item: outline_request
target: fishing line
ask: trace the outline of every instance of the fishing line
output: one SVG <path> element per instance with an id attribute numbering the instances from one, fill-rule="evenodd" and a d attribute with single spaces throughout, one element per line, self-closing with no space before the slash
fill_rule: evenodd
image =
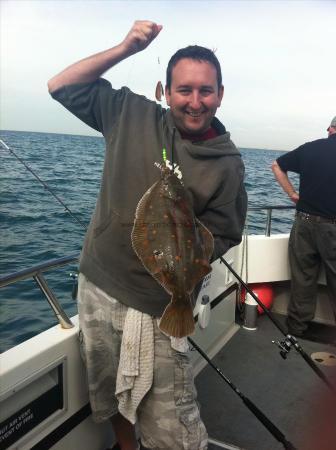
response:
<path id="1" fill-rule="evenodd" d="M 156 86 L 155 93 L 156 100 L 162 102 L 165 98 L 164 94 L 161 79 L 160 81 L 161 75 L 161 65 L 160 58 L 158 55 L 157 60 L 158 65 L 157 68 L 157 77 L 159 81 L 158 81 Z M 164 109 L 161 104 L 160 106 L 161 110 L 161 130 L 162 136 L 161 140 L 162 152 L 162 157 L 164 166 L 166 166 L 167 157 L 167 153 L 165 145 L 165 140 L 164 135 L 165 137 L 164 113 Z M 157 96 L 158 86 L 160 82 L 160 88 L 161 92 L 160 93 L 160 97 Z"/>
<path id="2" fill-rule="evenodd" d="M 76 215 L 72 213 L 72 212 L 67 206 L 53 191 L 48 185 L 48 184 L 41 179 L 26 163 L 21 157 L 20 157 L 10 148 L 7 145 L 4 141 L 0 139 L 0 142 L 3 147 L 8 151 L 27 169 L 44 187 L 64 208 L 77 223 L 81 225 L 81 227 L 85 230 L 87 229 L 86 225 L 80 221 Z"/>
<path id="3" fill-rule="evenodd" d="M 158 56 L 157 58 L 159 71 L 158 69 L 159 74 L 158 78 L 159 80 L 156 87 L 155 94 L 156 100 L 161 101 L 165 100 L 165 92 L 162 83 L 160 79 L 161 72 L 161 68 L 160 57 Z M 162 106 L 160 104 L 161 110 L 161 119 L 162 141 L 162 156 L 164 164 L 166 166 L 167 156 L 167 151 L 165 145 L 164 138 L 165 134 L 164 111 Z M 176 127 L 173 127 L 172 133 L 171 150 L 171 170 L 173 174 L 176 166 L 175 161 L 175 139 Z M 160 89 L 160 93 L 158 92 Z"/>
<path id="4" fill-rule="evenodd" d="M 127 57 L 129 65 L 127 72 L 126 78 L 125 85 L 129 87 L 129 85 L 133 78 L 134 68 L 135 60 L 134 56 L 136 55 L 131 55 L 134 57 L 128 58 Z M 125 64 L 125 59 L 124 62 Z"/>

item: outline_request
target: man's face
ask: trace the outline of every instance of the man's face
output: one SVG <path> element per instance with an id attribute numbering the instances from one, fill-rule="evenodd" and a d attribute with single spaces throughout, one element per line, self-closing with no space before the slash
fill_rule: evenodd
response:
<path id="1" fill-rule="evenodd" d="M 327 130 L 328 132 L 328 136 L 332 135 L 336 133 L 336 127 L 331 127 L 330 125 Z"/>
<path id="2" fill-rule="evenodd" d="M 209 127 L 218 107 L 220 106 L 224 90 L 223 86 L 218 89 L 216 68 L 212 64 L 205 61 L 199 61 L 187 58 L 179 60 L 172 71 L 172 78 L 170 90 L 166 87 L 165 94 L 167 103 L 170 107 L 176 126 L 181 131 L 190 134 L 201 134 L 206 131 Z"/>

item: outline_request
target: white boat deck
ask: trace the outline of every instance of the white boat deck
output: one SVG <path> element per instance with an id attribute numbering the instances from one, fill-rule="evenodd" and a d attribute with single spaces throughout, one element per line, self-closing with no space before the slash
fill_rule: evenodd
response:
<path id="1" fill-rule="evenodd" d="M 109 424 L 98 426 L 92 422 L 89 409 L 85 370 L 79 354 L 77 317 L 74 317 L 75 328 L 63 329 L 58 325 L 1 354 L 0 415 L 0 450 L 10 449 L 103 450 L 109 447 L 113 438 Z M 204 323 L 205 329 L 197 328 L 193 339 L 237 386 L 265 413 L 296 447 L 300 448 L 304 438 L 305 417 L 302 411 L 310 409 L 312 400 L 310 394 L 312 389 L 324 389 L 323 383 L 293 349 L 286 362 L 279 355 L 279 349 L 270 342 L 283 336 L 264 315 L 258 319 L 258 329 L 254 333 L 240 328 L 236 312 L 237 284 L 231 272 L 218 260 L 213 263 L 213 272 L 204 281 L 194 313 Z M 191 355 L 194 365 L 203 417 L 210 435 L 209 450 L 223 448 L 230 450 L 275 450 L 283 448 L 246 407 L 235 393 L 222 381 L 195 350 Z M 275 295 L 274 312 L 285 314 L 289 294 L 290 276 L 287 258 L 288 235 L 269 236 L 249 236 L 245 250 L 242 245 L 230 250 L 225 256 L 226 261 L 249 283 L 272 282 Z M 335 325 L 321 272 L 320 283 L 320 294 L 315 320 L 319 324 Z M 322 333 L 318 332 L 316 342 L 305 341 L 305 346 L 308 354 L 319 352 L 334 354 L 336 348 L 331 344 L 322 344 L 317 341 Z M 206 327 L 207 312 L 200 302 L 208 296 L 212 309 L 210 321 Z M 248 249 L 248 264 L 246 268 L 244 256 Z M 323 367 L 326 373 L 332 369 Z"/>

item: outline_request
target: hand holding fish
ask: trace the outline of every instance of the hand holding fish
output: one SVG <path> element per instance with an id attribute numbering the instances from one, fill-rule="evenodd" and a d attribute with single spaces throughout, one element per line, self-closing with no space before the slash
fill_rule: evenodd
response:
<path id="1" fill-rule="evenodd" d="M 121 45 L 123 46 L 129 55 L 134 54 L 143 50 L 156 38 L 162 29 L 162 26 L 150 21 L 135 21 L 135 22 L 130 31 L 129 31 Z"/>

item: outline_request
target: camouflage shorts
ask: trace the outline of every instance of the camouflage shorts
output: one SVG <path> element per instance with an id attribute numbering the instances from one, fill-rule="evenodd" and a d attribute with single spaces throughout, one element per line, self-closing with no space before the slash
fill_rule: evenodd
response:
<path id="1" fill-rule="evenodd" d="M 139 429 L 142 443 L 146 448 L 160 450 L 207 450 L 207 435 L 204 424 L 201 420 L 198 405 L 196 401 L 196 390 L 194 384 L 193 369 L 187 353 L 181 353 L 171 348 L 171 340 L 161 332 L 157 325 L 157 320 L 153 318 L 154 332 L 154 364 L 153 385 L 140 404 L 137 411 Z M 84 276 L 80 274 L 79 281 L 78 307 L 79 311 L 81 352 L 87 368 L 90 401 L 94 419 L 99 422 L 106 420 L 118 412 L 118 404 L 115 394 L 116 376 L 118 368 L 123 325 L 126 315 L 127 307 L 110 297 L 87 280 Z"/>

